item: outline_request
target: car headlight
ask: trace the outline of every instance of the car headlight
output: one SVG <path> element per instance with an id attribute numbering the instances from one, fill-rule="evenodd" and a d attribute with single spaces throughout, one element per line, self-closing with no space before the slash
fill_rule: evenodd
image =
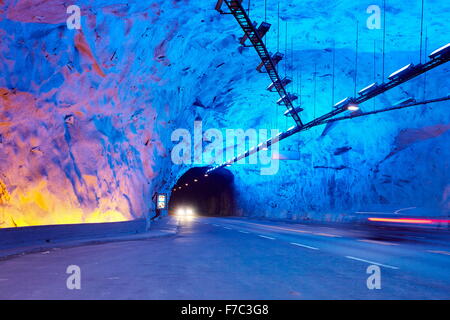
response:
<path id="1" fill-rule="evenodd" d="M 177 215 L 180 216 L 185 216 L 186 214 L 186 213 L 185 209 L 181 208 L 177 210 Z"/>
<path id="2" fill-rule="evenodd" d="M 189 208 L 185 210 L 186 215 L 191 216 L 193 215 L 193 210 Z"/>

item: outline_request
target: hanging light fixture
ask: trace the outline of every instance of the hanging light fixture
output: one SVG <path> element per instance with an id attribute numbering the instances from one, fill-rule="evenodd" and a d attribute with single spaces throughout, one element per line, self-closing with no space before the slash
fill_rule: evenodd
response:
<path id="1" fill-rule="evenodd" d="M 401 78 L 408 75 L 414 67 L 414 65 L 415 64 L 411 63 L 407 65 L 392 73 L 388 78 L 390 80 Z"/>
<path id="2" fill-rule="evenodd" d="M 358 111 L 360 109 L 358 105 L 356 104 L 349 104 L 347 108 L 348 111 L 353 111 L 351 112 Z"/>
<path id="3" fill-rule="evenodd" d="M 444 46 L 432 52 L 429 56 L 430 59 L 434 59 L 444 57 L 449 55 L 450 53 L 450 43 L 449 43 Z"/>

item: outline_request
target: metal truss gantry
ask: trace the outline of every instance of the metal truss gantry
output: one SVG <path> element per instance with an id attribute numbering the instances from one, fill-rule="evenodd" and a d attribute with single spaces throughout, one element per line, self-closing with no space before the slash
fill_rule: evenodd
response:
<path id="1" fill-rule="evenodd" d="M 272 81 L 272 87 L 275 87 L 288 110 L 296 122 L 296 125 L 241 154 L 219 165 L 210 168 L 205 172 L 208 174 L 223 167 L 231 165 L 236 162 L 262 150 L 266 150 L 270 146 L 295 134 L 326 123 L 359 117 L 394 110 L 442 101 L 449 101 L 448 97 L 433 99 L 417 103 L 415 102 L 399 106 L 392 107 L 365 113 L 361 113 L 337 118 L 337 115 L 349 110 L 349 106 L 355 105 L 357 106 L 378 96 L 429 71 L 437 67 L 450 61 L 450 43 L 432 53 L 428 62 L 415 65 L 411 64 L 395 72 L 388 77 L 388 81 L 378 85 L 375 83 L 360 91 L 358 97 L 349 97 L 336 104 L 334 110 L 314 119 L 306 124 L 302 123 L 298 114 L 292 104 L 290 97 L 285 88 L 276 70 L 276 67 L 271 58 L 256 28 L 251 22 L 247 14 L 241 4 L 242 0 L 219 0 L 215 8 L 223 14 L 227 14 L 221 10 L 222 3 L 226 3 L 230 11 L 228 14 L 232 14 L 236 19 L 252 43 L 261 58 Z"/>
<path id="2" fill-rule="evenodd" d="M 292 102 L 293 100 L 293 96 L 287 92 L 282 80 L 279 75 L 276 67 L 276 63 L 267 49 L 263 40 L 262 39 L 263 35 L 259 29 L 251 21 L 242 5 L 242 0 L 219 0 L 215 8 L 222 14 L 227 14 L 221 8 L 224 2 L 229 9 L 228 13 L 233 15 L 241 27 L 244 32 L 244 38 L 249 40 L 261 59 L 262 63 L 272 82 L 272 84 L 280 96 L 280 103 L 285 105 L 290 115 L 294 120 L 297 126 L 302 127 L 303 124 L 297 111 Z M 260 26 L 268 25 L 264 21 Z M 267 31 L 266 26 L 265 31 Z"/>

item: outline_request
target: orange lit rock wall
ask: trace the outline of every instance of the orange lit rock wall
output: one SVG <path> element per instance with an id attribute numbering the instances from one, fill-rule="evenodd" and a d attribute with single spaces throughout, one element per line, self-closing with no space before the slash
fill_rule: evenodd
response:
<path id="1" fill-rule="evenodd" d="M 295 123 L 283 115 L 284 109 L 276 104 L 277 96 L 267 91 L 269 77 L 254 70 L 260 62 L 254 49 L 238 44 L 242 31 L 232 16 L 219 14 L 214 10 L 215 0 L 95 0 L 66 1 L 60 0 L 0 0 L 0 228 L 42 224 L 119 221 L 152 216 L 152 196 L 155 191 L 169 192 L 176 180 L 189 166 L 174 165 L 169 156 L 174 145 L 169 138 L 175 129 L 184 128 L 192 133 L 194 120 L 202 120 L 204 129 L 287 129 Z M 395 208 L 432 207 L 448 215 L 450 206 L 449 157 L 449 101 L 347 121 L 316 128 L 282 141 L 279 146 L 281 154 L 294 155 L 281 161 L 276 176 L 259 176 L 259 166 L 239 165 L 228 168 L 235 174 L 237 205 L 243 215 L 302 218 L 366 210 L 379 204 Z M 426 5 L 422 56 L 420 52 L 420 1 L 387 0 L 385 70 L 383 75 L 382 30 L 371 30 L 366 27 L 368 3 L 346 0 L 329 2 L 286 0 L 280 2 L 280 18 L 274 1 L 268 1 L 267 13 L 261 1 L 250 1 L 252 20 L 260 22 L 267 16 L 272 28 L 265 38 L 269 51 L 287 53 L 278 68 L 282 76 L 289 75 L 295 80 L 287 89 L 300 96 L 303 121 L 308 121 L 331 110 L 333 103 L 353 94 L 356 86 L 358 90 L 374 82 L 382 83 L 390 73 L 407 64 L 425 61 L 428 53 L 448 42 L 448 1 L 437 1 Z M 413 98 L 418 101 L 448 96 L 450 64 L 446 64 L 361 106 L 366 111 L 388 107 L 405 98 Z M 66 7 L 71 4 L 79 5 L 82 17 L 81 30 L 68 30 Z M 359 24 L 358 59 L 356 69 L 356 20 Z"/>
<path id="2" fill-rule="evenodd" d="M 0 228 L 33 225 L 123 221 L 146 217 L 152 214 L 151 199 L 153 191 L 161 181 L 160 174 L 165 172 L 160 168 L 156 171 L 156 159 L 167 157 L 157 131 L 164 127 L 169 114 L 156 112 L 165 99 L 154 99 L 159 95 L 158 88 L 162 81 L 155 54 L 164 55 L 164 44 L 155 49 L 156 44 L 167 41 L 166 31 L 155 36 L 148 26 L 158 20 L 158 7 L 152 4 L 131 6 L 112 3 L 94 5 L 94 1 L 82 4 L 83 28 L 79 30 L 68 30 L 65 23 L 67 18 L 65 1 L 0 1 Z M 138 49 L 138 41 L 153 38 Z"/>

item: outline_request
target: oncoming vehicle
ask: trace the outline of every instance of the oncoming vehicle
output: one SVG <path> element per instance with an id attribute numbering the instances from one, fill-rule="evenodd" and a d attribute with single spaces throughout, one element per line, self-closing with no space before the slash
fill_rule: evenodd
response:
<path id="1" fill-rule="evenodd" d="M 195 214 L 194 210 L 190 207 L 184 206 L 180 206 L 182 207 L 177 208 L 175 212 L 175 216 L 179 219 L 184 220 L 192 220 L 194 217 L 195 219 Z"/>

